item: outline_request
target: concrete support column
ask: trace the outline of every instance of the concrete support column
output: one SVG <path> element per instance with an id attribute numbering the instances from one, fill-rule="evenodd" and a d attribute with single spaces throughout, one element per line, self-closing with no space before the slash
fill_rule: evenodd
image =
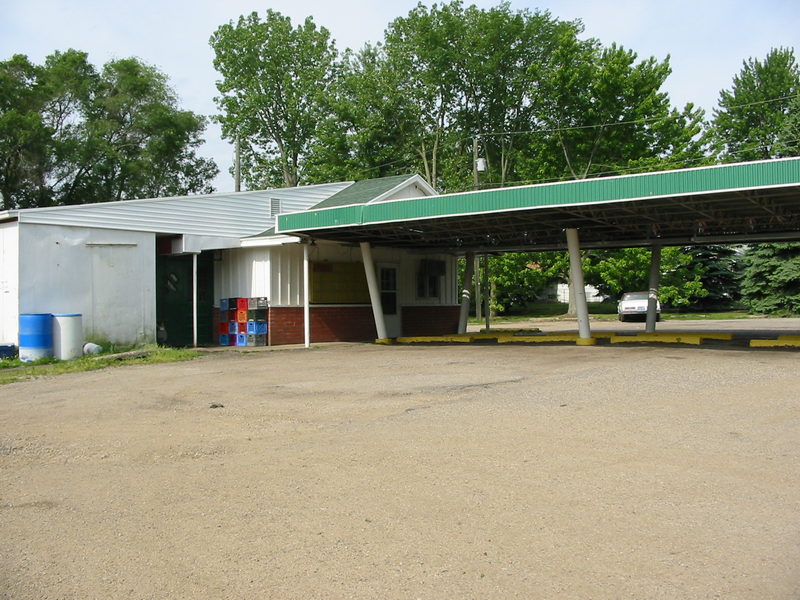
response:
<path id="1" fill-rule="evenodd" d="M 310 347 L 311 340 L 310 329 L 310 302 L 309 249 L 309 244 L 303 245 L 303 283 L 304 333 L 304 344 L 306 348 Z"/>
<path id="2" fill-rule="evenodd" d="M 474 258 L 475 287 L 475 317 L 477 320 L 481 320 L 482 310 L 481 304 L 482 302 L 480 271 L 480 258 L 477 254 Z"/>
<path id="3" fill-rule="evenodd" d="M 361 242 L 360 244 L 365 271 L 378 339 L 388 339 L 382 307 L 380 295 L 380 291 L 377 279 L 371 250 L 371 246 L 369 242 Z"/>
<path id="4" fill-rule="evenodd" d="M 577 229 L 571 228 L 566 230 L 566 235 L 570 261 L 570 272 L 575 298 L 578 321 L 579 337 L 582 340 L 591 340 L 591 335 L 585 289 L 584 278 L 580 253 L 580 249 L 579 238 Z"/>
<path id="5" fill-rule="evenodd" d="M 660 268 L 661 246 L 655 244 L 652 248 L 651 263 L 649 277 L 649 289 L 645 332 L 650 333 L 655 332 L 657 319 L 657 309 L 658 289 L 660 285 Z"/>
<path id="6" fill-rule="evenodd" d="M 197 305 L 198 293 L 198 254 L 193 252 L 192 257 L 192 333 L 193 347 L 198 347 L 198 309 Z"/>
<path id="7" fill-rule="evenodd" d="M 458 328 L 458 333 L 466 333 L 467 329 L 467 324 L 469 313 L 469 308 L 475 260 L 473 252 L 467 252 L 465 258 L 465 266 L 464 279 L 461 294 L 461 299 Z"/>
<path id="8" fill-rule="evenodd" d="M 483 262 L 483 305 L 485 320 L 485 330 L 490 332 L 490 302 L 491 292 L 489 282 L 489 255 L 484 253 Z"/>

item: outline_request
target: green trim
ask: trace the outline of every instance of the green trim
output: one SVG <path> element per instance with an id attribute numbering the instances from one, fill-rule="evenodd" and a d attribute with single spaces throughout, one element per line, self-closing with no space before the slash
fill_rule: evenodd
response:
<path id="1" fill-rule="evenodd" d="M 284 234 L 319 229 L 341 228 L 380 223 L 462 215 L 471 215 L 569 205 L 582 205 L 712 193 L 726 191 L 800 184 L 800 158 L 793 158 L 660 172 L 490 190 L 331 208 L 314 209 L 278 216 L 277 231 Z"/>

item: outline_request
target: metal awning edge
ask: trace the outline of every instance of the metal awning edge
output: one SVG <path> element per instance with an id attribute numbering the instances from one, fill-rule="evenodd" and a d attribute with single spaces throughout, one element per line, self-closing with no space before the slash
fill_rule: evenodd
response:
<path id="1" fill-rule="evenodd" d="M 281 233 L 304 232 L 442 218 L 451 218 L 561 207 L 565 208 L 628 202 L 637 202 L 650 199 L 684 197 L 751 191 L 757 189 L 784 188 L 800 185 L 800 157 L 745 163 L 595 179 L 544 184 L 514 188 L 507 188 L 391 201 L 375 204 L 339 207 L 279 215 L 276 230 Z M 592 197 L 566 202 L 540 196 L 559 189 L 554 195 L 563 196 L 569 190 Z M 677 185 L 678 189 L 666 192 L 640 193 L 648 186 L 655 190 Z M 746 184 L 730 186 L 733 180 L 739 181 L 746 180 Z M 469 202 L 469 207 L 455 206 L 458 201 Z M 630 193 L 638 189 L 638 194 Z"/>

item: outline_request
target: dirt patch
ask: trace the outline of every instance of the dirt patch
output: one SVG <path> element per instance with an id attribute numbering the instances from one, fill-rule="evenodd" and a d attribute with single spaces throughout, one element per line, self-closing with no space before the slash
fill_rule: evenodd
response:
<path id="1" fill-rule="evenodd" d="M 444 346 L 416 347 L 337 345 L 313 349 L 240 354 L 216 353 L 188 363 L 126 367 L 7 385 L 0 392 L 0 598 L 431 598 L 797 598 L 800 593 L 800 382 L 796 353 L 686 348 Z"/>

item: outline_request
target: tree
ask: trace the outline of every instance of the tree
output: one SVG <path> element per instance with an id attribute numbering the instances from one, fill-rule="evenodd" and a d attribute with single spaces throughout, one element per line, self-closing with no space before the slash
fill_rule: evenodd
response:
<path id="1" fill-rule="evenodd" d="M 800 106 L 800 72 L 792 49 L 779 48 L 771 50 L 763 61 L 751 58 L 744 61 L 742 71 L 734 77 L 731 89 L 721 91 L 718 109 L 714 111 L 714 119 L 710 128 L 720 159 L 726 161 L 756 160 L 798 155 L 800 127 L 796 111 Z M 800 287 L 797 282 L 800 274 L 800 243 L 755 244 L 746 248 L 744 254 L 745 269 L 741 287 L 742 299 L 753 311 L 761 313 L 800 313 Z"/>
<path id="2" fill-rule="evenodd" d="M 589 263 L 586 267 L 586 282 L 592 284 L 605 296 L 617 298 L 624 292 L 649 289 L 649 272 L 652 253 L 649 249 L 627 248 L 606 253 L 601 253 L 595 257 L 589 256 Z M 659 298 L 663 303 L 673 306 L 686 306 L 705 296 L 706 292 L 701 281 L 702 269 L 700 265 L 693 262 L 691 256 L 677 247 L 667 247 L 662 249 L 660 262 L 661 278 L 659 289 Z"/>
<path id="3" fill-rule="evenodd" d="M 741 296 L 740 289 L 740 280 L 742 273 L 741 247 L 726 245 L 707 245 L 705 246 L 692 246 L 683 248 L 683 252 L 691 256 L 693 265 L 699 267 L 701 284 L 708 294 L 693 301 L 693 306 L 702 309 L 714 309 L 727 308 L 737 303 Z"/>
<path id="4" fill-rule="evenodd" d="M 88 61 L 85 53 L 74 50 L 49 55 L 42 66 L 33 65 L 21 55 L 0 64 L 1 89 L 0 112 L 0 163 L 3 167 L 0 183 L 5 208 L 74 204 L 212 191 L 210 184 L 218 171 L 214 162 L 196 155 L 205 125 L 205 118 L 177 108 L 177 100 L 164 75 L 155 68 L 134 59 L 110 60 L 99 73 Z"/>
<path id="5" fill-rule="evenodd" d="M 744 270 L 741 287 L 744 302 L 756 313 L 785 315 L 792 314 L 800 314 L 800 245 L 794 243 L 754 244 L 744 255 Z"/>
<path id="6" fill-rule="evenodd" d="M 48 128 L 43 121 L 42 112 L 45 99 L 38 81 L 41 69 L 33 64 L 23 55 L 15 55 L 10 60 L 0 63 L 0 201 L 0 211 L 12 208 L 46 205 L 48 196 L 44 183 L 47 158 L 51 151 L 51 142 Z"/>
<path id="7" fill-rule="evenodd" d="M 734 77 L 731 89 L 720 91 L 719 107 L 715 110 L 711 130 L 722 160 L 729 162 L 766 159 L 795 154 L 780 140 L 797 121 L 790 108 L 797 105 L 800 88 L 800 72 L 792 49 L 779 48 L 771 50 L 763 61 L 751 58 L 744 61 L 742 71 Z"/>
<path id="8" fill-rule="evenodd" d="M 245 180 L 250 186 L 279 185 L 294 187 L 302 180 L 304 164 L 316 135 L 317 125 L 326 117 L 323 100 L 331 83 L 336 52 L 327 29 L 317 27 L 310 16 L 299 26 L 293 27 L 290 19 L 268 8 L 263 21 L 254 13 L 218 28 L 211 38 L 210 43 L 215 53 L 214 66 L 223 78 L 216 84 L 221 95 L 215 99 L 222 112 L 218 117 L 225 138 L 233 141 L 239 138 L 242 148 L 242 172 Z"/>
<path id="9" fill-rule="evenodd" d="M 336 75 L 324 100 L 328 117 L 320 123 L 305 166 L 305 174 L 310 182 L 319 183 L 341 180 L 374 178 L 417 171 L 417 157 L 407 141 L 413 137 L 416 126 L 411 107 L 413 102 L 404 95 L 396 92 L 404 75 L 390 67 L 381 46 L 368 45 L 357 52 L 347 51 L 337 66 Z"/>

